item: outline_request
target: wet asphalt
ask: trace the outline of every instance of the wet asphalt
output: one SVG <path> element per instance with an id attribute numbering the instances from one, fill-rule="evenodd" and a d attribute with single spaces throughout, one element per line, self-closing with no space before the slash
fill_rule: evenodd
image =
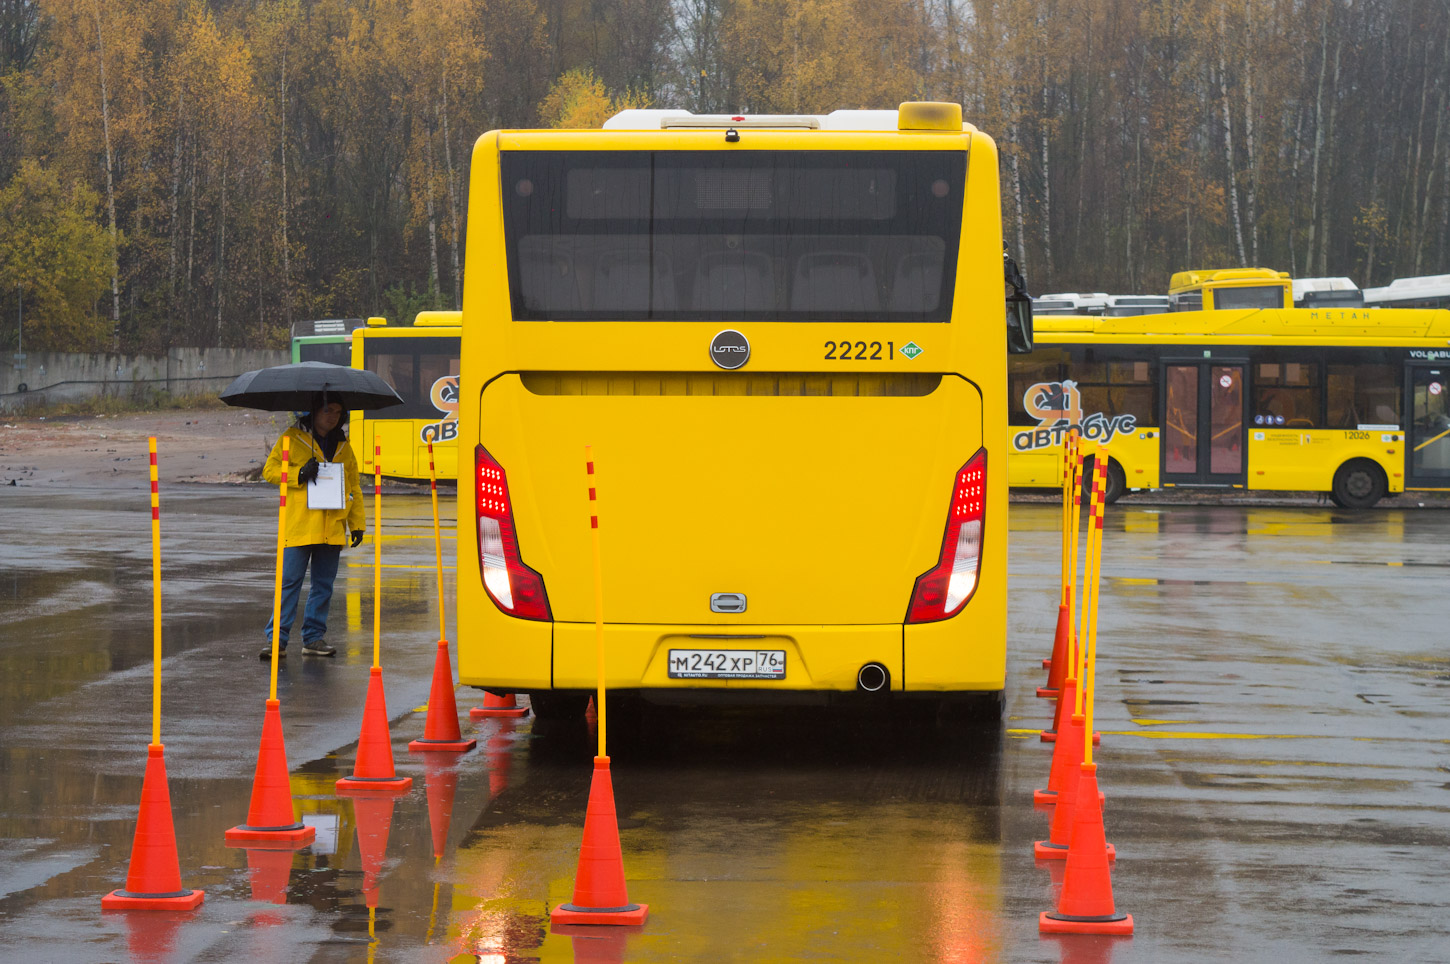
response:
<path id="1" fill-rule="evenodd" d="M 1402 961 L 1450 960 L 1450 649 L 1445 615 L 1450 578 L 1450 511 L 1118 504 L 1107 515 L 1100 639 L 1097 753 L 1117 905 L 1137 920 L 1133 938 L 1039 938 L 1036 914 L 1053 908 L 1057 873 L 1030 852 L 1048 828 L 1030 793 L 1046 779 L 1051 750 L 1037 738 L 1051 705 L 1035 696 L 1056 617 L 1058 511 L 1046 504 L 1014 504 L 1010 527 L 1011 609 L 1007 716 L 999 728 L 952 724 L 869 710 L 683 710 L 655 708 L 610 719 L 615 791 L 631 899 L 652 905 L 644 928 L 550 930 L 547 910 L 571 895 L 594 743 L 587 723 L 541 730 L 530 719 L 469 722 L 478 691 L 457 691 L 463 729 L 480 740 L 471 754 L 426 761 L 406 746 L 421 735 L 438 630 L 431 522 L 426 494 L 386 495 L 382 610 L 384 674 L 397 770 L 416 784 L 390 808 L 384 862 L 366 879 L 355 804 L 333 794 L 334 779 L 351 771 L 372 649 L 372 543 L 344 553 L 329 627 L 337 659 L 287 658 L 278 681 L 294 797 L 318 841 L 267 871 L 248 872 L 249 853 L 224 846 L 223 831 L 245 819 L 267 691 L 267 666 L 257 658 L 270 605 L 276 505 L 268 487 L 177 485 L 162 490 L 165 635 L 163 737 L 183 883 L 208 895 L 195 913 L 101 913 L 100 896 L 125 883 L 150 727 L 151 620 L 149 515 L 145 489 L 3 489 L 0 501 L 0 961 L 1020 961 L 1024 962 L 1319 961 L 1345 956 Z M 453 561 L 452 497 L 443 499 L 445 563 Z M 367 813 L 373 851 L 379 813 Z"/>

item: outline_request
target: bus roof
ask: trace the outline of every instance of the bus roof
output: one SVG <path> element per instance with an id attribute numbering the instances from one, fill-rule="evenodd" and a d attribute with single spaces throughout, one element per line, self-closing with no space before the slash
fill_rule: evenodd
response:
<path id="1" fill-rule="evenodd" d="M 1396 310 L 1284 308 L 1280 309 L 1241 309 L 1177 312 L 1169 314 L 1126 316 L 1051 316 L 1033 320 L 1035 333 L 1053 341 L 1052 335 L 1114 336 L 1112 340 L 1122 340 L 1121 336 L 1135 336 L 1156 342 L 1188 342 L 1208 339 L 1257 340 L 1279 338 L 1294 342 L 1323 338 L 1394 339 L 1441 339 L 1450 345 L 1450 309 L 1400 309 Z"/>
<path id="2" fill-rule="evenodd" d="M 1359 291 L 1358 287 L 1352 279 L 1345 277 L 1327 277 L 1323 278 L 1296 278 L 1292 280 L 1293 297 L 1295 301 L 1301 300 L 1306 292 L 1334 291 Z"/>
<path id="3" fill-rule="evenodd" d="M 459 327 L 462 323 L 462 311 L 424 311 L 418 313 L 414 321 L 414 327 Z"/>
<path id="4" fill-rule="evenodd" d="M 1267 268 L 1234 268 L 1208 270 L 1198 269 L 1173 273 L 1170 279 L 1169 289 L 1170 295 L 1208 285 L 1245 285 L 1270 281 L 1281 281 L 1289 279 L 1289 273 Z"/>
<path id="5" fill-rule="evenodd" d="M 1363 289 L 1366 303 L 1401 301 L 1422 298 L 1450 296 L 1450 274 L 1394 279 L 1389 286 Z"/>
<path id="6" fill-rule="evenodd" d="M 858 131 L 934 130 L 945 131 L 975 131 L 970 124 L 963 124 L 960 104 L 933 102 L 902 102 L 897 110 L 837 110 L 825 115 L 801 114 L 697 114 L 684 110 L 652 109 L 625 109 L 603 123 L 604 130 L 657 130 L 698 128 L 775 129 Z"/>
<path id="7" fill-rule="evenodd" d="M 327 319 L 307 320 L 294 322 L 291 329 L 291 333 L 294 338 L 299 337 L 331 335 L 345 335 L 364 325 L 364 320 L 360 318 L 349 318 L 347 319 Z"/>

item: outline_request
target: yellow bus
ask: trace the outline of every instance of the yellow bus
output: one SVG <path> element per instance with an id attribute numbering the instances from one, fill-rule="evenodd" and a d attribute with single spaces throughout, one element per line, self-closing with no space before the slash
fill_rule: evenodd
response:
<path id="1" fill-rule="evenodd" d="M 1265 268 L 1239 268 L 1232 269 L 1183 271 L 1171 275 L 1169 289 L 1170 311 L 1281 308 L 1293 307 L 1292 282 L 1288 273 Z"/>
<path id="2" fill-rule="evenodd" d="M 1060 486 L 1062 439 L 1074 426 L 1087 438 L 1109 443 L 1108 498 L 1113 501 L 1128 490 L 1194 486 L 1327 492 L 1340 507 L 1368 508 L 1385 496 L 1409 490 L 1450 490 L 1450 312 L 1442 310 L 1337 308 L 1327 309 L 1212 310 L 1131 317 L 1038 318 L 1035 352 L 1010 360 L 1011 485 Z"/>
<path id="3" fill-rule="evenodd" d="M 473 451 L 472 481 L 460 484 L 458 594 L 460 681 L 501 693 L 528 692 L 540 717 L 575 715 L 596 682 L 590 514 L 599 514 L 608 684 L 659 701 L 832 701 L 859 692 L 999 712 L 1005 670 L 1006 574 L 1005 398 L 1009 324 L 1017 347 L 1030 347 L 1030 304 L 1017 274 L 1006 312 L 996 145 L 962 120 L 959 105 L 905 103 L 897 110 L 785 116 L 702 116 L 683 111 L 625 110 L 596 131 L 494 131 L 473 149 L 459 443 Z M 586 483 L 585 445 L 592 445 L 598 474 Z"/>
<path id="4" fill-rule="evenodd" d="M 383 318 L 372 318 L 352 335 L 352 367 L 379 373 L 398 393 L 405 403 L 374 411 L 353 411 L 350 416 L 350 436 L 357 441 L 364 477 L 373 474 L 374 442 L 382 443 L 382 473 L 391 479 L 422 481 L 429 479 L 427 443 L 433 441 L 435 464 L 439 479 L 457 479 L 458 391 L 460 359 L 461 312 L 451 311 L 420 311 L 412 326 L 388 326 Z"/>

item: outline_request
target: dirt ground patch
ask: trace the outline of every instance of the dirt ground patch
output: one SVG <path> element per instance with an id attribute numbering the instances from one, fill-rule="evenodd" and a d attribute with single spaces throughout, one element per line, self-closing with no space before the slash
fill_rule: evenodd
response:
<path id="1" fill-rule="evenodd" d="M 168 482 L 240 483 L 259 473 L 272 443 L 290 421 L 290 415 L 231 409 L 201 409 L 119 414 L 24 417 L 12 415 L 0 416 L 0 484 L 25 486 L 51 484 L 105 484 L 114 480 L 147 479 L 148 435 L 158 438 L 160 478 Z"/>

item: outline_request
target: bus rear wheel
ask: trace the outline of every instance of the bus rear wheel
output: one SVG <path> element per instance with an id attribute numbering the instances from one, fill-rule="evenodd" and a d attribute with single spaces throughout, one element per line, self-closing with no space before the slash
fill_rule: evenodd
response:
<path id="1" fill-rule="evenodd" d="M 1105 504 L 1114 504 L 1126 492 L 1126 479 L 1124 471 L 1118 462 L 1109 456 L 1105 481 Z M 1094 456 L 1086 456 L 1083 465 L 1083 497 L 1084 505 L 1090 504 Z"/>
<path id="2" fill-rule="evenodd" d="M 1382 469 L 1373 460 L 1360 458 L 1348 461 L 1337 470 L 1332 483 L 1331 498 L 1338 506 L 1351 509 L 1365 509 L 1373 506 L 1386 494 L 1387 480 Z"/>

